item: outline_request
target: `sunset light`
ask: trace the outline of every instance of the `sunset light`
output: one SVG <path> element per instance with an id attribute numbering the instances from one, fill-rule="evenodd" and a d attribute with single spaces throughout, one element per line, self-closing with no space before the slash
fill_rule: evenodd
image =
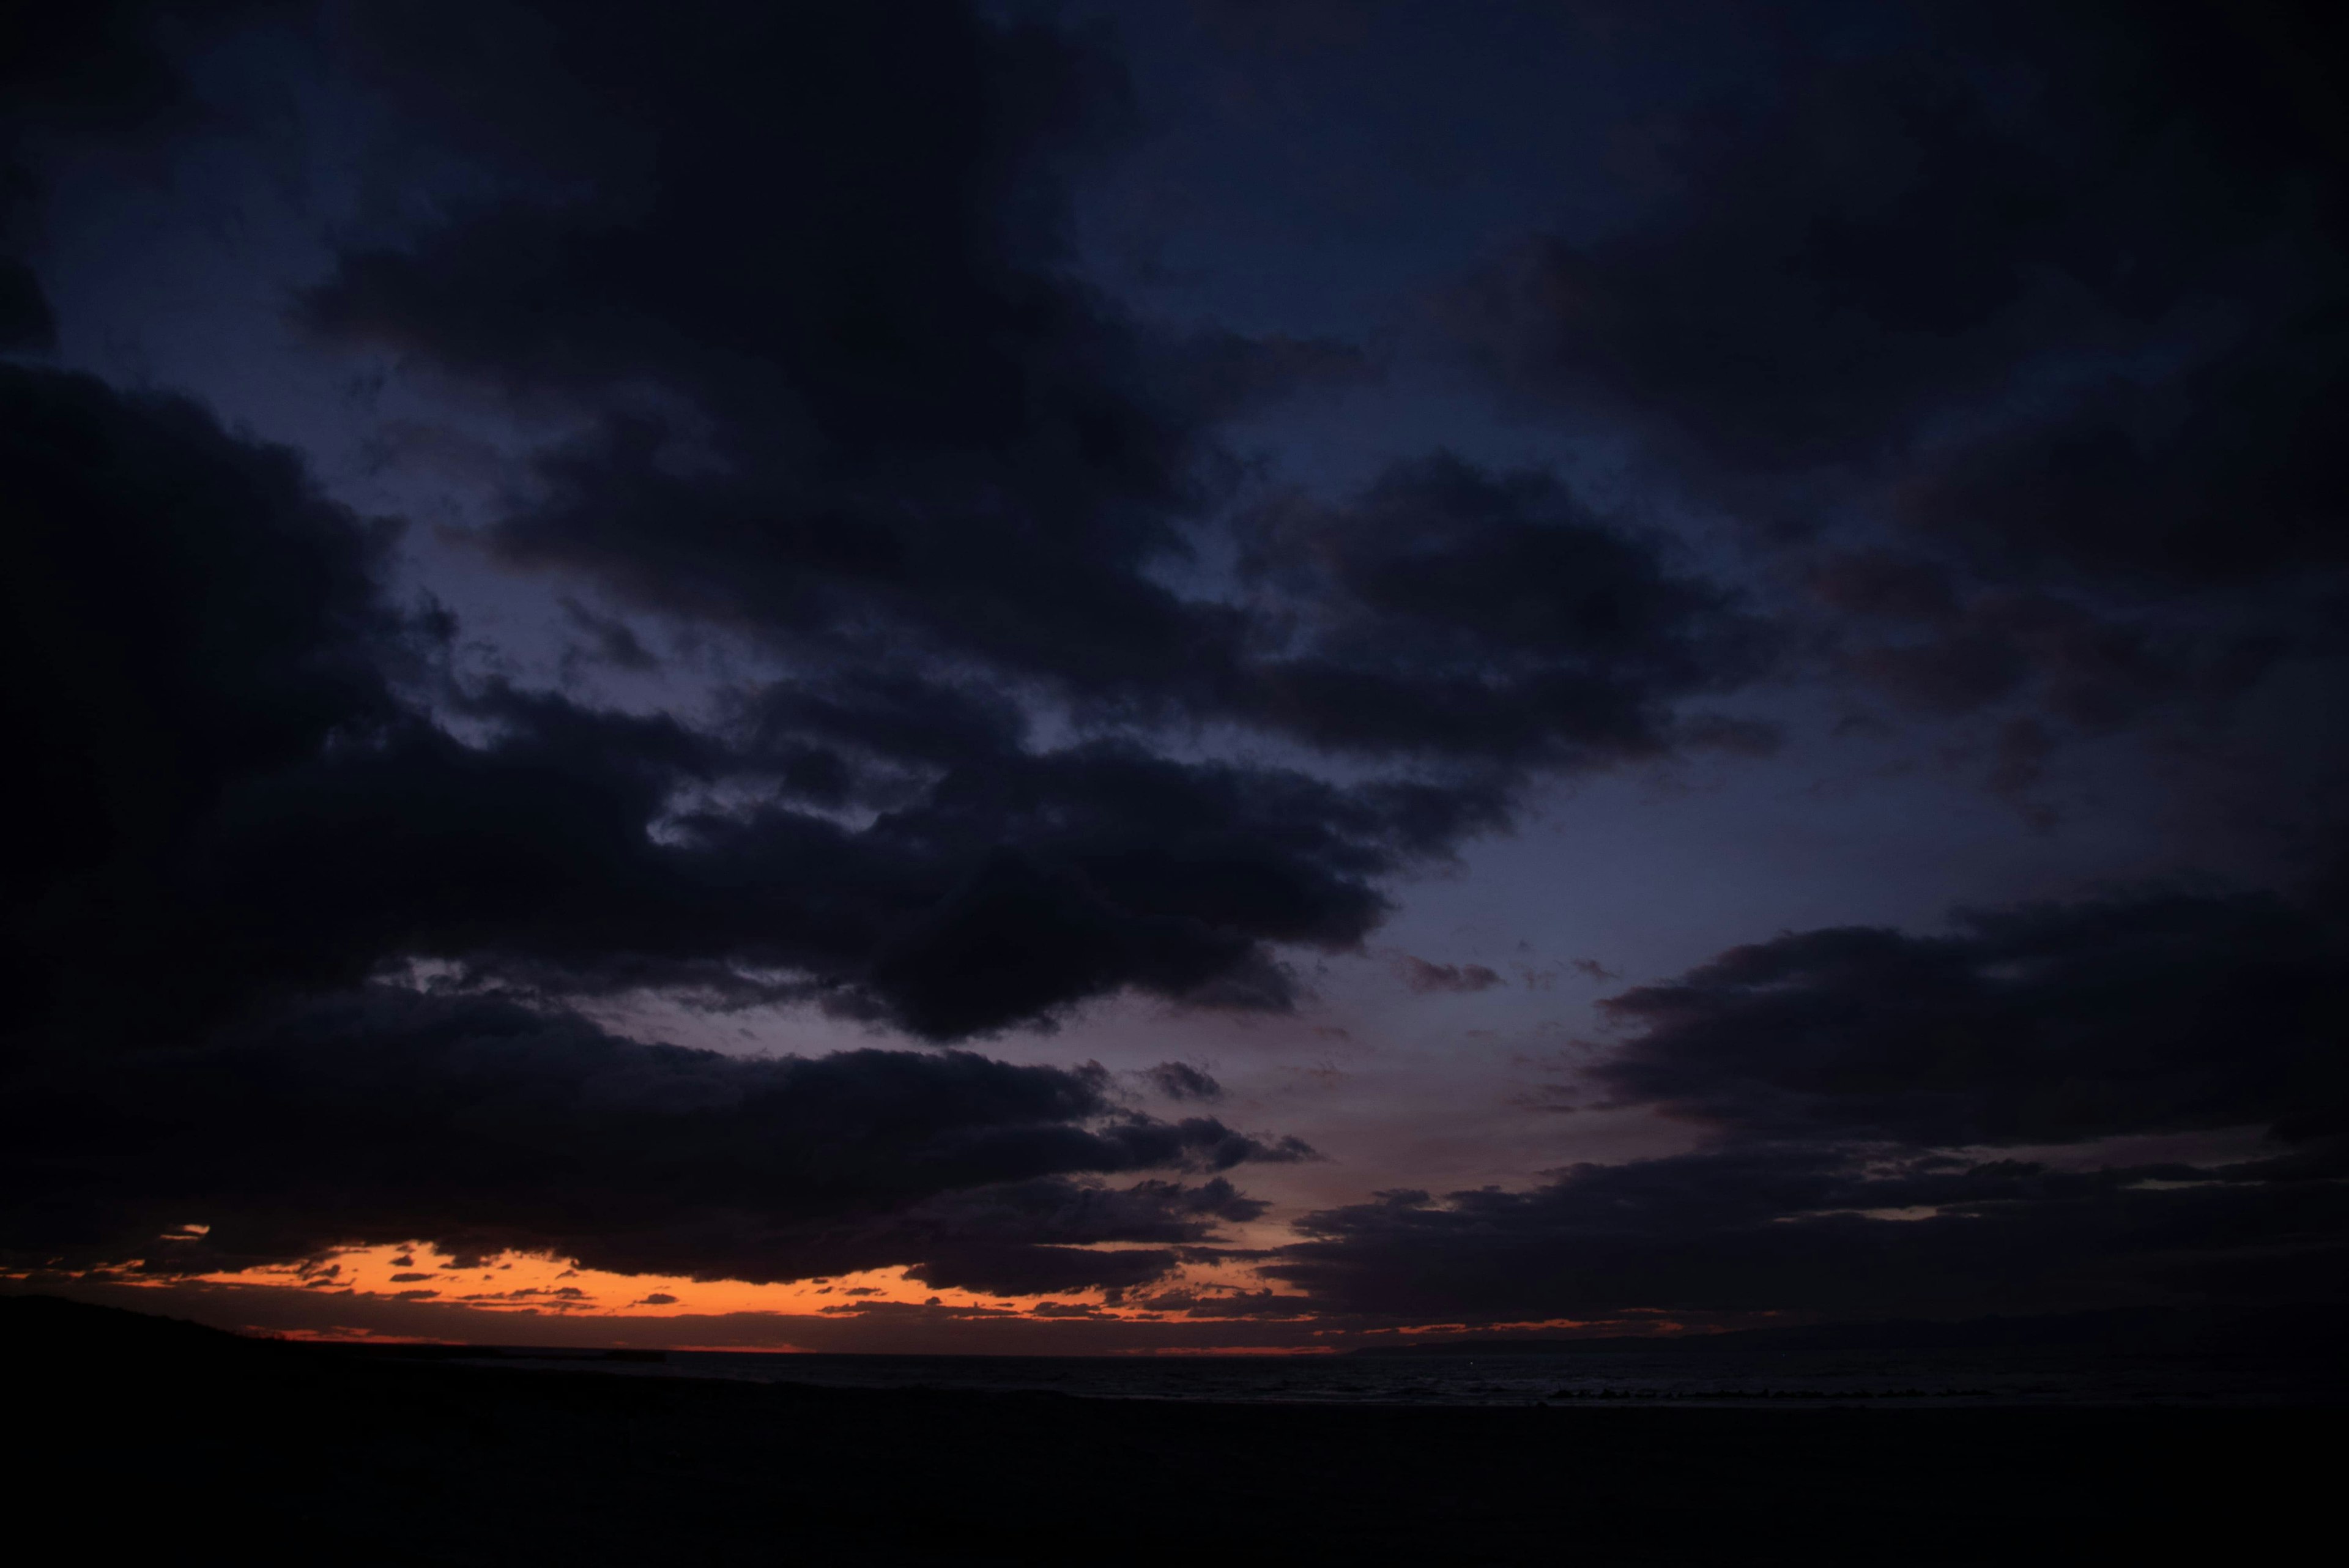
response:
<path id="1" fill-rule="evenodd" d="M 2267 1563 L 2333 1483 L 2292 1423 L 2349 1402 L 2349 5 L 2254 0 L 56 0 L 0 9 L 0 1291 L 39 1503 L 9 1539 L 421 1563 Z"/>

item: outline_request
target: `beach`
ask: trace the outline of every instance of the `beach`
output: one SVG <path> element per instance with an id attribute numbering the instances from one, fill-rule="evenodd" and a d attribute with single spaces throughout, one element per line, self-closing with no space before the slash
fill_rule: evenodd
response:
<path id="1" fill-rule="evenodd" d="M 2336 1413 L 2322 1408 L 1424 1408 L 1095 1399 L 1037 1393 L 857 1389 L 465 1364 L 457 1356 L 245 1339 L 99 1308 L 0 1299 L 9 1351 L 11 1425 L 26 1442 L 16 1475 L 55 1540 L 151 1540 L 169 1551 L 202 1540 L 258 1560 L 751 1563 L 848 1552 L 873 1563 L 1027 1563 L 1065 1554 L 1103 1563 L 1285 1562 L 1978 1563 L 2257 1560 L 2311 1525 L 2337 1475 Z"/>

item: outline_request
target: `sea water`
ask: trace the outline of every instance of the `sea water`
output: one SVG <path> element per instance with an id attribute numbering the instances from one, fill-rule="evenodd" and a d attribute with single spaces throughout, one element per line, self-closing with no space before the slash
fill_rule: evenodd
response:
<path id="1" fill-rule="evenodd" d="M 2349 1404 L 2349 1383 L 2337 1362 L 2251 1354 L 2064 1354 L 1995 1351 L 1754 1353 L 1680 1348 L 1658 1353 L 1616 1350 L 1545 1355 L 1022 1357 L 978 1355 L 884 1355 L 678 1351 L 655 1363 L 550 1352 L 495 1356 L 493 1364 L 645 1376 L 715 1378 L 851 1388 L 1050 1393 L 1085 1397 L 1233 1403 L 1682 1408 L 1973 1407 L 1994 1406 Z"/>

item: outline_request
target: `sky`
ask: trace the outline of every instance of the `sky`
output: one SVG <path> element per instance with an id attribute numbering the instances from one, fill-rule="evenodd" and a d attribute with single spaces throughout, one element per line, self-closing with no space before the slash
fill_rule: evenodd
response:
<path id="1" fill-rule="evenodd" d="M 0 441 L 10 843 L 0 944 L 0 1282 L 289 1334 L 851 1351 L 1111 1354 L 1331 1351 L 1428 1336 L 1700 1332 L 1759 1324 L 2349 1300 L 2349 129 L 2339 16 L 2304 5 L 1275 0 L 781 7 L 729 1 L 109 0 L 16 19 L 0 64 Z"/>

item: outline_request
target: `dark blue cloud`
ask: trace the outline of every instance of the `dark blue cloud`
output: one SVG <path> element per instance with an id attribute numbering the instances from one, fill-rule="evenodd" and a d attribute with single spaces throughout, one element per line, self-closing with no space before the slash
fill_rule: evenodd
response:
<path id="1" fill-rule="evenodd" d="M 1734 950 L 1674 981 L 1626 991 L 1605 1005 L 1636 1033 L 1587 1074 L 1599 1103 L 1647 1106 L 1706 1126 L 1712 1137 L 1695 1152 L 1609 1166 L 1578 1163 L 1526 1191 L 1396 1192 L 1310 1215 L 1268 1270 L 1330 1308 L 1414 1315 L 1568 1316 L 1646 1308 L 1730 1314 L 1791 1310 L 1827 1316 L 2032 1311 L 2128 1303 L 2337 1299 L 2349 1282 L 2349 961 L 2336 898 L 2160 894 L 1969 913 L 1948 938 L 1869 929 L 1814 929 Z M 2225 1130 L 2262 1133 L 2271 1154 L 2149 1162 L 2097 1158 L 2095 1140 Z M 1982 1157 L 1996 1145 L 2073 1146 L 2070 1160 Z"/>

